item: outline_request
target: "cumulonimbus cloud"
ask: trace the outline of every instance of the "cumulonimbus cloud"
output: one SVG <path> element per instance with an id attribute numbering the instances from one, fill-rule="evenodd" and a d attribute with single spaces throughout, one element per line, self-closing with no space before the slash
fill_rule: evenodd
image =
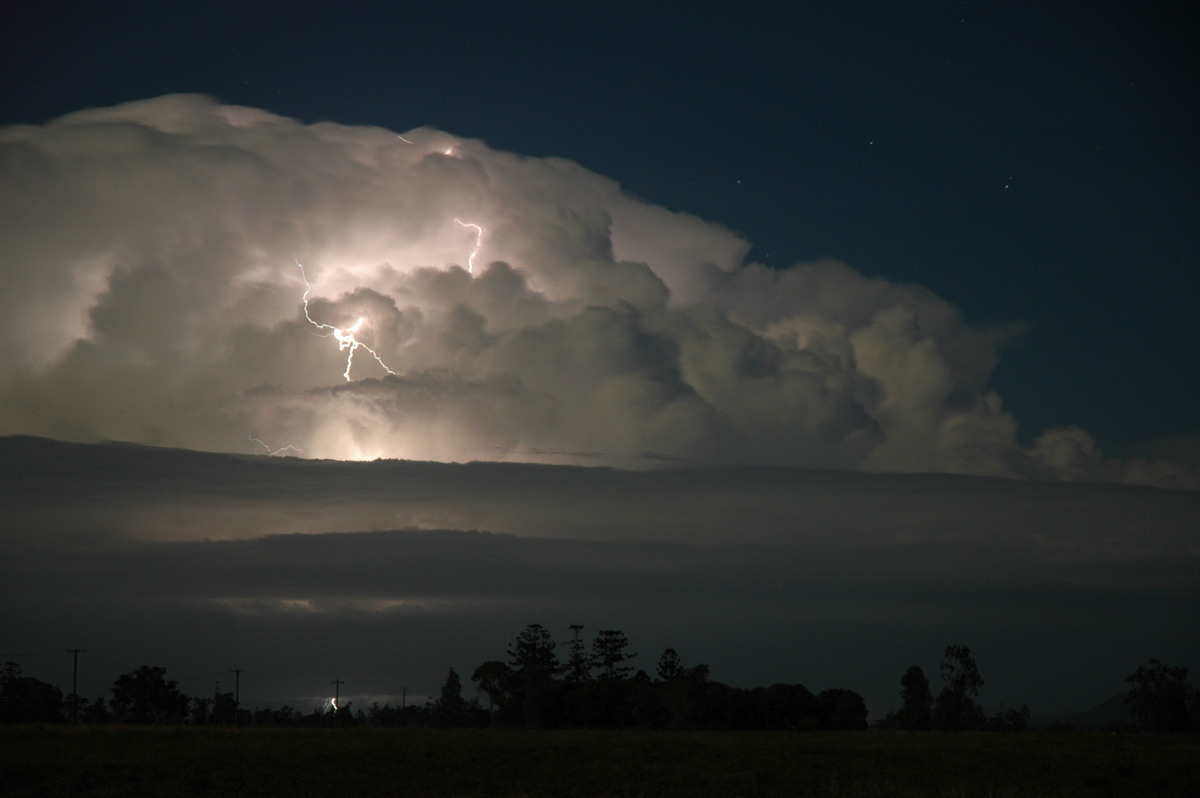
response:
<path id="1" fill-rule="evenodd" d="M 113 439 L 227 451 L 300 450 L 309 457 L 606 463 L 634 467 L 673 461 L 695 464 L 742 463 L 1135 482 L 1197 488 L 1196 474 L 1167 464 L 1107 461 L 1082 429 L 1050 430 L 1027 449 L 1017 444 L 1016 423 L 987 384 L 1001 347 L 1020 327 L 968 325 L 953 306 L 921 287 L 867 277 L 836 261 L 802 263 L 781 271 L 746 261 L 748 242 L 719 225 L 631 198 L 616 183 L 563 159 L 522 157 L 428 128 L 406 131 L 301 122 L 188 94 L 74 113 L 46 124 L 0 129 L 0 255 L 5 269 L 0 305 L 0 431 L 85 440 Z M 350 330 L 363 347 L 340 346 L 333 329 Z"/>

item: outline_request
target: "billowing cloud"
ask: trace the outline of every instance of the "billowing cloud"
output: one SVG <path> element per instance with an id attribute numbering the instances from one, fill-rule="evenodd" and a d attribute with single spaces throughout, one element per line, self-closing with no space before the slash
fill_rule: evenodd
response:
<path id="1" fill-rule="evenodd" d="M 602 463 L 626 466 L 741 463 L 1133 482 L 1192 488 L 1200 486 L 1195 472 L 1164 464 L 1106 461 L 1085 431 L 1049 430 L 1029 449 L 1017 445 L 1016 423 L 987 383 L 1001 347 L 1020 326 L 973 327 L 947 302 L 918 286 L 867 277 L 834 260 L 799 264 L 781 271 L 746 261 L 749 243 L 717 224 L 631 198 L 612 181 L 562 159 L 521 157 L 429 128 L 404 132 L 298 121 L 185 94 L 76 113 L 46 124 L 0 129 L 0 251 L 5 283 L 0 299 L 0 431 L 83 440 L 116 439 L 222 451 L 299 448 L 306 457 Z M 364 346 L 339 348 L 335 327 Z"/>

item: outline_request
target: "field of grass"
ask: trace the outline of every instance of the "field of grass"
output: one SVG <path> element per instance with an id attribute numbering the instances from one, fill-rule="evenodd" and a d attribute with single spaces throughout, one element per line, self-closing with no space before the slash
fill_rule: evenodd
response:
<path id="1" fill-rule="evenodd" d="M 864 732 L 818 733 L 748 732 L 446 730 L 392 729 L 307 730 L 93 727 L 12 727 L 0 729 L 0 796 L 191 796 L 941 796 L 963 798 L 978 796 L 1200 796 L 1200 737 L 1035 732 L 1022 734 Z"/>

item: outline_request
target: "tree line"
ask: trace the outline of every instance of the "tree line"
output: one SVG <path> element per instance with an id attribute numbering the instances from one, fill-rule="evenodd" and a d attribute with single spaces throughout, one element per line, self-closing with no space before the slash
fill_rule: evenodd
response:
<path id="1" fill-rule="evenodd" d="M 538 623 L 527 626 L 507 648 L 508 661 L 494 660 L 481 663 L 470 677 L 486 701 L 484 717 L 490 725 L 541 727 L 733 728 L 739 729 L 866 729 L 867 711 L 863 697 L 848 689 L 833 689 L 814 694 L 798 683 L 748 689 L 733 688 L 710 678 L 708 665 L 686 666 L 674 649 L 668 648 L 660 656 L 654 677 L 627 664 L 636 654 L 630 651 L 626 635 L 618 630 L 601 630 L 587 647 L 580 626 L 574 626 L 562 661 L 550 632 Z M 446 708 L 460 707 L 452 686 L 457 674 L 450 672 L 439 703 Z"/>
<path id="2" fill-rule="evenodd" d="M 0 668 L 0 723 L 65 722 L 219 726 L 368 726 L 738 729 L 771 730 L 866 730 L 868 713 L 863 697 L 849 688 L 830 688 L 815 694 L 801 684 L 776 683 L 766 687 L 736 688 L 711 679 L 707 664 L 686 665 L 672 647 L 662 652 L 653 676 L 628 664 L 635 656 L 623 631 L 603 629 L 587 645 L 580 625 L 571 625 L 571 637 L 561 646 L 541 624 L 528 624 L 506 648 L 507 659 L 482 662 L 470 675 L 479 697 L 464 698 L 462 679 L 451 666 L 438 696 L 419 706 L 372 705 L 367 709 L 330 705 L 304 713 L 288 706 L 251 711 L 241 708 L 234 693 L 215 691 L 211 697 L 186 696 L 160 666 L 142 666 L 115 679 L 108 699 L 65 695 L 55 686 L 22 674 L 19 664 L 10 661 Z M 984 681 L 968 646 L 946 646 L 940 670 L 942 685 L 936 696 L 923 670 L 914 664 L 900 678 L 901 707 L 875 723 L 876 727 L 907 730 L 970 730 L 1023 731 L 1031 718 L 1028 707 L 1004 708 L 988 717 L 977 700 Z M 1200 731 L 1200 692 L 1187 683 L 1188 670 L 1151 660 L 1125 679 L 1130 686 L 1126 698 L 1138 729 L 1154 732 Z"/>

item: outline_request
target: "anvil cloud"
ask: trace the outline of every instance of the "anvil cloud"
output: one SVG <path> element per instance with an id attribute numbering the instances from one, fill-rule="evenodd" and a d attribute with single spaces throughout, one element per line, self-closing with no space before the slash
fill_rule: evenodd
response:
<path id="1" fill-rule="evenodd" d="M 1196 489 L 1197 475 L 1167 463 L 1108 461 L 1088 433 L 1076 428 L 1048 429 L 1028 448 L 1017 444 L 1017 424 L 988 384 L 1001 348 L 1022 325 L 972 326 L 947 302 L 919 286 L 872 278 L 830 259 L 776 270 L 747 260 L 748 242 L 717 224 L 631 197 L 614 182 L 563 159 L 522 157 L 428 128 L 403 132 L 294 120 L 193 95 L 177 95 L 71 114 L 43 125 L 0 129 L 0 347 L 0 431 L 79 440 L 114 439 L 206 450 L 262 452 L 247 431 L 271 447 L 295 446 L 308 457 L 350 459 L 500 460 L 644 467 L 670 461 L 694 465 L 747 464 L 1127 482 Z M 357 331 L 395 374 L 358 352 L 346 381 L 346 354 L 305 317 L 300 262 L 311 285 L 308 312 L 316 322 Z M 483 227 L 473 273 L 466 269 L 477 235 L 455 219 Z"/>

